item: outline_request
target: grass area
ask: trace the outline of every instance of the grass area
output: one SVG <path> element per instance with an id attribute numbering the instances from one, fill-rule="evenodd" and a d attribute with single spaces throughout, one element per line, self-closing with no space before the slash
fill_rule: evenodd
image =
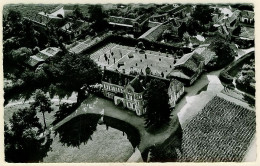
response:
<path id="1" fill-rule="evenodd" d="M 10 106 L 6 106 L 4 109 L 4 122 L 9 122 L 9 121 L 12 116 L 14 112 L 18 112 L 20 108 L 21 109 L 22 109 L 30 107 L 30 104 L 28 103 L 18 103 L 18 104 Z M 46 124 L 49 128 L 54 119 L 54 115 L 57 110 L 58 112 L 58 107 L 57 103 L 53 103 L 52 106 L 52 107 L 54 111 L 53 111 L 50 113 L 45 113 Z M 42 113 L 38 112 L 37 114 L 37 118 L 38 117 L 41 124 L 44 125 Z"/>
<path id="2" fill-rule="evenodd" d="M 20 11 L 23 17 L 27 17 L 32 18 L 36 16 L 34 15 L 40 12 L 44 11 L 48 13 L 54 9 L 61 4 L 8 4 L 4 6 L 3 11 L 3 15 L 9 14 L 8 13 L 8 11 L 11 10 L 15 10 Z M 86 16 L 88 13 L 89 5 L 87 4 L 78 4 L 79 7 L 84 16 Z M 73 10 L 75 5 L 78 5 L 76 4 L 64 4 L 64 9 L 69 10 Z"/>
<path id="3" fill-rule="evenodd" d="M 251 141 L 256 131 L 255 112 L 235 104 L 222 98 L 216 96 L 203 108 L 201 112 L 196 115 L 183 129 L 183 139 L 182 146 L 183 154 L 179 161 L 191 161 L 216 162 L 233 161 L 237 162 L 242 161 L 244 156 Z"/>
<path id="4" fill-rule="evenodd" d="M 44 4 L 46 5 L 40 4 L 8 4 L 4 6 L 3 11 L 3 15 L 9 14 L 8 13 L 8 11 L 11 10 L 20 11 L 23 17 L 26 17 L 33 18 L 35 15 L 36 14 L 42 11 L 48 12 L 49 11 L 54 9 L 59 5 L 57 4 Z"/>
<path id="5" fill-rule="evenodd" d="M 125 134 L 121 131 L 111 127 L 104 125 L 99 125 L 98 120 L 100 119 L 100 115 L 90 114 L 83 114 L 72 119 L 61 126 L 56 130 L 57 134 L 54 138 L 54 141 L 52 145 L 52 151 L 48 152 L 48 156 L 43 159 L 44 162 L 125 162 L 132 154 L 134 149 L 129 140 L 130 135 Z M 122 125 L 124 126 L 124 122 Z"/>
<path id="6" fill-rule="evenodd" d="M 254 30 L 256 30 L 252 27 L 253 28 L 243 26 L 241 29 L 241 34 L 238 36 L 251 39 L 254 39 Z"/>
<path id="7" fill-rule="evenodd" d="M 199 94 L 203 91 L 207 91 L 208 85 L 209 84 L 206 85 L 200 89 L 197 93 L 198 94 Z"/>

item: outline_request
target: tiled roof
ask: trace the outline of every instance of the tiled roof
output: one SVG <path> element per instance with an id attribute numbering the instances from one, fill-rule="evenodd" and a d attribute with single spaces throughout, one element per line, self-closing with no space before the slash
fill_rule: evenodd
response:
<path id="1" fill-rule="evenodd" d="M 140 39 L 146 39 L 150 41 L 156 41 L 161 35 L 165 29 L 167 29 L 168 26 L 166 25 L 161 24 L 159 25 L 158 25 L 154 27 L 153 27 L 147 31 L 142 35 L 138 38 Z"/>
<path id="2" fill-rule="evenodd" d="M 130 18 L 120 17 L 114 16 L 110 16 L 108 20 L 109 22 L 109 24 L 116 24 L 121 25 L 122 24 L 131 25 L 132 26 L 133 25 L 135 20 Z"/>
<path id="3" fill-rule="evenodd" d="M 185 79 L 190 79 L 190 76 L 188 76 L 180 69 L 176 69 L 172 71 L 168 76 L 169 78 L 169 76 L 173 77 L 177 77 Z"/>
<path id="4" fill-rule="evenodd" d="M 140 81 L 140 80 L 139 76 L 136 76 L 132 81 L 131 80 L 129 84 L 133 87 L 135 92 L 138 93 L 142 92 L 144 89 Z"/>
<path id="5" fill-rule="evenodd" d="M 104 70 L 104 72 L 102 80 L 103 81 L 107 82 L 121 86 L 123 86 L 127 85 L 130 81 L 134 79 L 135 77 L 130 75 L 124 74 L 116 71 L 108 70 Z"/>
<path id="6" fill-rule="evenodd" d="M 183 83 L 175 79 L 172 79 L 171 82 L 171 84 L 173 84 L 176 92 L 179 92 L 183 87 L 184 86 Z"/>
<path id="7" fill-rule="evenodd" d="M 115 71 L 107 70 L 107 68 L 104 72 L 102 81 L 121 86 L 131 85 L 134 89 L 136 93 L 140 93 L 144 91 L 144 87 L 152 80 L 156 79 L 161 81 L 164 82 L 167 88 L 171 85 L 169 84 L 175 84 L 177 85 L 173 87 L 177 88 L 174 90 L 179 91 L 183 86 L 184 85 L 180 82 L 176 80 L 172 79 L 172 80 L 159 77 L 152 75 L 142 75 L 134 76 L 126 74 L 125 74 Z"/>

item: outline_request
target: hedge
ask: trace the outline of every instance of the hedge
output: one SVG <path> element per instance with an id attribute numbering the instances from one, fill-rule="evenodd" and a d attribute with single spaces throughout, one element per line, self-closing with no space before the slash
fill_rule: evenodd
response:
<path id="1" fill-rule="evenodd" d="M 252 53 L 249 53 L 243 57 L 236 61 L 234 61 L 221 72 L 219 77 L 222 82 L 229 84 L 231 84 L 233 80 L 233 76 L 232 75 L 234 74 L 231 74 L 233 70 L 246 61 L 252 58 L 253 55 L 254 57 L 254 52 L 250 52 Z"/>

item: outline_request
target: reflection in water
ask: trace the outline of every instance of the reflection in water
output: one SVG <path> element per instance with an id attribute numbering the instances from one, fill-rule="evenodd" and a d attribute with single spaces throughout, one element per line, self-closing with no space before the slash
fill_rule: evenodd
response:
<path id="1" fill-rule="evenodd" d="M 56 128 L 55 134 L 59 134 L 60 141 L 63 145 L 75 147 L 79 147 L 83 142 L 85 145 L 90 138 L 92 141 L 92 134 L 96 131 L 97 125 L 101 117 L 101 115 L 91 114 L 84 114 L 78 116 L 67 122 L 61 126 L 57 129 Z M 123 132 L 122 135 L 126 134 L 128 139 L 134 148 L 138 146 L 140 142 L 140 136 L 138 130 L 134 128 L 134 127 L 123 121 L 116 119 L 104 116 L 104 117 L 103 121 L 107 128 L 107 130 L 111 127 L 121 131 Z"/>

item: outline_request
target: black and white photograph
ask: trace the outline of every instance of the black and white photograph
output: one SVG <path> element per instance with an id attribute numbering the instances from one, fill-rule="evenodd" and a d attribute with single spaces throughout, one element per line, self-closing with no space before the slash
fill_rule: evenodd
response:
<path id="1" fill-rule="evenodd" d="M 2 96 L 3 128 L 1 135 L 3 142 L 3 163 L 168 163 L 175 164 L 184 163 L 257 162 L 256 110 L 255 19 L 256 4 L 247 2 L 207 3 L 183 3 L 179 2 L 155 3 L 143 3 L 139 0 L 134 3 L 126 3 L 120 0 L 116 3 L 80 1 L 67 3 L 38 1 L 34 3 L 28 3 L 24 0 L 24 3 L 6 3 L 2 5 L 2 50 L 3 92 Z"/>

